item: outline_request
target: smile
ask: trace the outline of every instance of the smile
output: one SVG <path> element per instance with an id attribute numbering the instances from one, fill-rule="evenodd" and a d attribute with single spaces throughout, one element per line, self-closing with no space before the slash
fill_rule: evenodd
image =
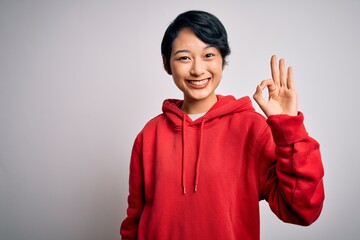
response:
<path id="1" fill-rule="evenodd" d="M 188 83 L 196 87 L 205 87 L 209 81 L 209 79 L 204 79 L 202 80 L 187 80 Z"/>

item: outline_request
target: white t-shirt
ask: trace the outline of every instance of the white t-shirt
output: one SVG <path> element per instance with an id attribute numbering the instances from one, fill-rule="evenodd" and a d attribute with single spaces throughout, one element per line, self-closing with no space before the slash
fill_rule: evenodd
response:
<path id="1" fill-rule="evenodd" d="M 199 118 L 206 114 L 206 112 L 202 113 L 194 114 L 188 114 L 189 117 L 194 121 Z"/>

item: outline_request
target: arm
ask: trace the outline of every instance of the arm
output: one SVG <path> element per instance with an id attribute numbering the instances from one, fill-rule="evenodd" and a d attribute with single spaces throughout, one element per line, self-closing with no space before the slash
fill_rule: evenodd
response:
<path id="1" fill-rule="evenodd" d="M 145 204 L 143 180 L 142 158 L 141 155 L 141 140 L 140 135 L 136 138 L 132 151 L 130 166 L 129 189 L 128 203 L 127 216 L 123 221 L 120 228 L 120 233 L 123 239 L 133 240 L 137 239 L 138 231 L 138 227 L 141 215 Z"/>
<path id="2" fill-rule="evenodd" d="M 259 141 L 258 157 L 260 161 L 260 180 L 261 198 L 265 198 L 269 203 L 272 210 L 278 217 L 284 221 L 304 225 L 309 225 L 317 219 L 321 211 L 324 199 L 324 193 L 322 177 L 324 173 L 320 155 L 319 144 L 308 135 L 303 124 L 303 114 L 298 112 L 297 101 L 297 94 L 295 89 L 291 66 L 286 73 L 284 60 L 280 59 L 278 69 L 277 65 L 276 56 L 272 56 L 270 64 L 271 65 L 272 79 L 262 81 L 258 87 L 254 95 L 255 100 L 268 118 L 267 122 L 270 127 L 266 127 Z M 269 95 L 269 99 L 265 100 L 262 95 L 262 91 L 268 87 Z"/>
<path id="3" fill-rule="evenodd" d="M 269 117 L 267 122 L 270 127 L 266 127 L 259 141 L 258 157 L 260 162 L 260 198 L 267 200 L 273 212 L 283 221 L 303 225 L 309 225 L 315 221 L 319 216 L 322 209 L 324 198 L 324 191 L 322 178 L 324 173 L 318 143 L 308 135 L 303 124 L 303 116 L 300 112 L 298 116 L 277 115 Z"/>

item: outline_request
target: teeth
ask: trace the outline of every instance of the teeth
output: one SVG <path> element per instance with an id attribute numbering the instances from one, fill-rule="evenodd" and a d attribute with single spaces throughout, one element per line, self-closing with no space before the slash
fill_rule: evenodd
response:
<path id="1" fill-rule="evenodd" d="M 208 81 L 208 79 L 204 79 L 206 80 L 195 81 L 191 81 L 190 79 L 189 83 L 193 84 L 198 86 L 206 84 Z"/>

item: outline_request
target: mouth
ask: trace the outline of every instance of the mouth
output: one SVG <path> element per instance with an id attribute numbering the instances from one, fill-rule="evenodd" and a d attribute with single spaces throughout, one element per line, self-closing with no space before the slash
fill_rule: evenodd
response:
<path id="1" fill-rule="evenodd" d="M 208 79 L 196 80 L 186 80 L 188 84 L 190 84 L 192 87 L 197 88 L 202 88 L 206 87 L 210 80 L 210 78 L 206 78 Z"/>

